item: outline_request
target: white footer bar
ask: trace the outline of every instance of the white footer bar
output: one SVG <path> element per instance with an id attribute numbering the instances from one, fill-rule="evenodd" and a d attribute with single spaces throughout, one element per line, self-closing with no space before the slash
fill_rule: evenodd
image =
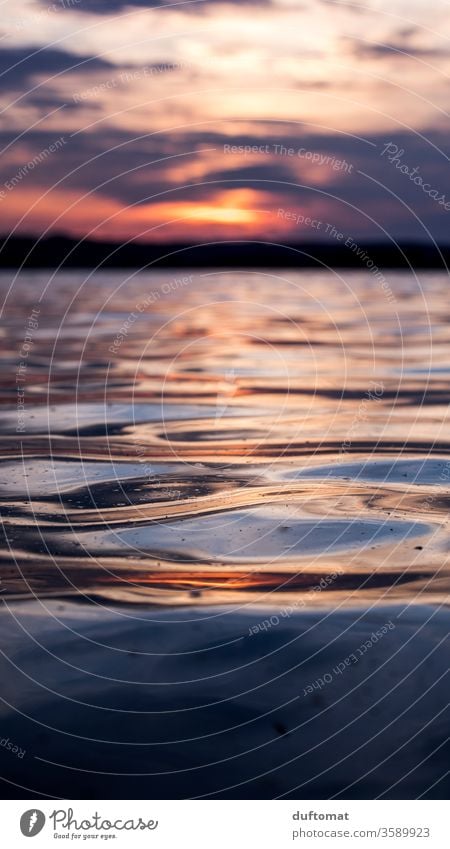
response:
<path id="1" fill-rule="evenodd" d="M 339 848 L 376 846 L 380 849 L 411 847 L 430 849 L 446 849 L 450 846 L 447 817 L 443 815 L 448 803 L 441 801 L 287 801 L 283 800 L 265 801 L 138 801 L 116 800 L 70 801 L 0 801 L 1 845 L 9 848 L 30 845 L 39 849 L 61 845 L 110 846 L 122 849 L 145 847 L 149 849 L 175 849 L 189 847 L 196 849 L 228 849 L 300 847 Z"/>

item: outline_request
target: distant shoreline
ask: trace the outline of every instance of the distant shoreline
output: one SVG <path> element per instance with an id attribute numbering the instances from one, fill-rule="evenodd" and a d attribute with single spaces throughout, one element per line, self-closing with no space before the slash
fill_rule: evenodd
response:
<path id="1" fill-rule="evenodd" d="M 0 252 L 0 269 L 7 269 L 82 268 L 203 268 L 210 267 L 241 268 L 344 268 L 372 270 L 374 266 L 386 269 L 423 269 L 446 270 L 450 263 L 450 245 L 421 244 L 410 242 L 391 243 L 347 241 L 352 245 L 321 242 L 311 243 L 280 244 L 263 241 L 216 241 L 203 244 L 159 243 L 132 242 L 128 243 L 77 240 L 64 236 L 53 236 L 39 241 L 34 237 L 12 237 L 2 236 Z"/>

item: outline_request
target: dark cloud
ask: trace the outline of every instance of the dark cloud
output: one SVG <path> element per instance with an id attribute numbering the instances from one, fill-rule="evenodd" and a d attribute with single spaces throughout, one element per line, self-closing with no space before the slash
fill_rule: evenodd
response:
<path id="1" fill-rule="evenodd" d="M 353 40 L 353 53 L 360 58 L 382 58 L 386 56 L 403 60 L 411 58 L 424 59 L 432 59 L 450 56 L 450 50 L 443 48 L 414 46 L 405 41 L 400 40 L 383 43 L 371 43 Z"/>
<path id="2" fill-rule="evenodd" d="M 272 0 L 171 0 L 125 0 L 81 0 L 76 6 L 74 0 L 61 3 L 61 9 L 101 15 L 114 15 L 126 10 L 139 9 L 163 8 L 176 9 L 180 7 L 185 11 L 200 12 L 213 5 L 223 4 L 248 6 L 253 5 L 258 7 L 271 5 Z M 47 0 L 41 0 L 47 5 Z"/>
<path id="3" fill-rule="evenodd" d="M 270 157 L 264 154 L 260 155 L 262 160 L 261 164 L 254 164 L 232 169 L 213 171 L 208 174 L 208 179 L 233 186 L 235 182 L 237 187 L 241 187 L 243 182 L 247 188 L 253 188 L 261 190 L 265 190 L 264 182 L 272 181 L 266 185 L 269 192 L 273 187 L 273 183 L 291 182 L 295 178 L 292 167 L 287 163 L 281 162 L 273 162 Z"/>
<path id="4" fill-rule="evenodd" d="M 51 48 L 36 49 L 14 48 L 1 48 L 0 53 L 0 77 L 2 90 L 15 90 L 26 87 L 38 76 L 49 77 L 67 72 L 88 73 L 95 71 L 106 71 L 110 72 L 117 67 L 103 59 L 95 57 L 81 57 L 65 51 Z"/>
<path id="5" fill-rule="evenodd" d="M 25 102 L 33 107 L 38 109 L 45 113 L 49 113 L 60 108 L 66 110 L 77 110 L 85 108 L 85 104 L 65 100 L 56 94 L 48 93 L 41 94 L 42 88 L 38 91 L 35 91 L 25 98 Z M 92 110 L 101 111 L 100 104 L 92 102 L 87 105 Z"/>

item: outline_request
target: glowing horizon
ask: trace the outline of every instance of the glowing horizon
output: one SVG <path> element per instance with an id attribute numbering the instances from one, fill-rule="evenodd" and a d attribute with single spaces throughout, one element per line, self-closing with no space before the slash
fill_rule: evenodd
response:
<path id="1" fill-rule="evenodd" d="M 61 0 L 50 7 L 44 0 L 21 0 L 20 7 L 8 0 L 0 32 L 2 91 L 2 151 L 0 190 L 3 232 L 42 234 L 60 232 L 79 237 L 140 238 L 165 241 L 232 237 L 298 239 L 327 238 L 326 224 L 338 223 L 356 237 L 446 239 L 448 211 L 403 172 L 417 168 L 425 184 L 450 201 L 446 126 L 450 53 L 446 33 L 450 11 L 442 0 L 436 4 L 432 28 L 424 0 L 406 4 L 398 0 L 386 10 L 378 0 L 357 4 L 318 0 L 304 2 L 189 2 L 160 6 L 157 0 Z M 388 142 L 402 152 L 400 167 L 382 152 Z M 279 207 L 290 211 L 284 218 L 277 215 Z M 303 223 L 310 220 L 322 222 L 320 228 Z M 47 151 L 63 138 L 56 152 Z"/>

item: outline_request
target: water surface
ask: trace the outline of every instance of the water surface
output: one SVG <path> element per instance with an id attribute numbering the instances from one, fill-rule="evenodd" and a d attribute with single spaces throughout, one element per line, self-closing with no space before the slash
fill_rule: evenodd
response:
<path id="1" fill-rule="evenodd" d="M 435 273 L 391 273 L 384 289 L 369 272 L 186 272 L 22 273 L 1 276 L 4 307 L 3 340 L 5 363 L 0 386 L 0 502 L 4 536 L 0 566 L 0 722 L 2 734 L 20 747 L 20 757 L 0 747 L 0 786 L 6 798 L 307 798 L 448 798 L 448 520 L 450 467 L 448 417 L 450 354 L 447 276 Z"/>
<path id="2" fill-rule="evenodd" d="M 1 568 L 3 594 L 15 599 L 52 596 L 144 604 L 278 603 L 275 594 L 290 602 L 306 594 L 310 603 L 353 604 L 381 599 L 443 602 L 448 588 L 448 517 L 450 464 L 447 421 L 450 354 L 446 275 L 436 273 L 389 273 L 389 285 L 382 287 L 369 272 L 283 271 L 278 273 L 187 270 L 183 272 L 31 272 L 3 274 L 5 367 L 1 387 L 1 424 L 0 499 L 5 537 Z M 310 594 L 320 575 L 339 574 L 320 594 Z"/>

